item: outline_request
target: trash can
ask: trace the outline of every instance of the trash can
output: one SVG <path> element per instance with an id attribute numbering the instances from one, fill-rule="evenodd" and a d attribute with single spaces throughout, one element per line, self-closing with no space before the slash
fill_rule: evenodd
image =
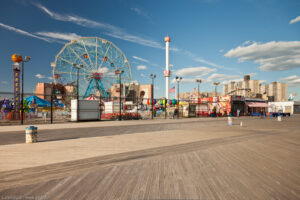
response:
<path id="1" fill-rule="evenodd" d="M 29 127 L 27 127 L 25 131 L 25 137 L 26 143 L 33 143 L 37 142 L 37 127 L 31 126 Z"/>

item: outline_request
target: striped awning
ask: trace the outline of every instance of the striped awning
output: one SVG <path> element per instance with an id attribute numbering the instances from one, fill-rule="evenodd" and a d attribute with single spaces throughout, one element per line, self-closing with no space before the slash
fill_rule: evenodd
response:
<path id="1" fill-rule="evenodd" d="M 266 103 L 262 102 L 248 102 L 245 104 L 249 107 L 268 107 L 270 106 Z"/>

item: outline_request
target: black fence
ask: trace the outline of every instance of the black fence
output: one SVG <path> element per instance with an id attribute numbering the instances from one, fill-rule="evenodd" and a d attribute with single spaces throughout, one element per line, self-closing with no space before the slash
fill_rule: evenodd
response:
<path id="1" fill-rule="evenodd" d="M 14 93 L 0 92 L 0 125 L 19 124 L 32 124 L 76 122 L 78 117 L 79 121 L 102 120 L 136 120 L 159 119 L 166 119 L 188 117 L 198 117 L 207 116 L 214 111 L 209 108 L 208 103 L 194 103 L 195 100 L 181 99 L 179 103 L 176 99 L 167 99 L 161 98 L 157 99 L 139 98 L 138 97 L 122 98 L 116 97 L 108 99 L 93 95 L 86 98 L 82 96 L 77 97 L 77 95 L 61 95 L 57 94 L 49 95 L 28 93 L 24 94 L 23 107 L 23 113 L 22 110 L 22 104 L 20 100 L 19 107 L 14 106 Z M 92 101 L 94 105 L 93 108 L 89 108 L 89 106 Z M 79 105 L 77 108 L 77 99 L 79 99 Z"/>

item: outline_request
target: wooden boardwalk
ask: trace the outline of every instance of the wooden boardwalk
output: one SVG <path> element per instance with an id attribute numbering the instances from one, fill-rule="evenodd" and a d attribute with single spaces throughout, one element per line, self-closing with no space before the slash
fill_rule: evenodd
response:
<path id="1" fill-rule="evenodd" d="M 247 199 L 300 199 L 300 130 L 294 128 L 299 126 L 296 122 L 290 130 L 267 131 L 259 130 L 242 135 L 214 139 L 190 143 L 121 154 L 100 157 L 46 166 L 0 173 L 0 199 L 12 197 L 18 198 L 23 197 L 39 199 L 148 199 L 199 199 L 203 200 L 218 199 L 238 200 Z"/>

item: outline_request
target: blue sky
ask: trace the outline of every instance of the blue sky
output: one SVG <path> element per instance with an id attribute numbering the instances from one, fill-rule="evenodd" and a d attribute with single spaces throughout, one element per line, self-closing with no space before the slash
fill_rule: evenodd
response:
<path id="1" fill-rule="evenodd" d="M 48 1 L 28 0 L 1 0 L 0 15 L 0 36 L 1 40 L 0 51 L 1 70 L 0 77 L 0 91 L 12 91 L 12 67 L 11 54 L 16 53 L 32 56 L 32 60 L 25 65 L 25 91 L 32 92 L 37 82 L 50 82 L 52 77 L 50 63 L 54 61 L 57 54 L 68 41 L 80 36 L 87 36 L 104 38 L 112 42 L 121 49 L 129 60 L 131 65 L 133 80 L 137 80 L 142 84 L 151 83 L 149 73 L 156 73 L 155 97 L 165 96 L 165 80 L 163 76 L 163 70 L 165 66 L 164 36 L 169 35 L 171 39 L 170 61 L 173 79 L 177 73 L 183 76 L 181 91 L 190 91 L 198 85 L 193 81 L 197 78 L 202 78 L 201 91 L 213 91 L 212 81 L 219 81 L 223 83 L 233 80 L 239 80 L 246 74 L 252 74 L 251 79 L 262 80 L 266 83 L 274 81 L 288 82 L 288 94 L 297 93 L 296 99 L 300 99 L 300 0 L 152 0 L 116 0 L 88 1 L 66 0 L 62 1 L 54 0 Z"/>

